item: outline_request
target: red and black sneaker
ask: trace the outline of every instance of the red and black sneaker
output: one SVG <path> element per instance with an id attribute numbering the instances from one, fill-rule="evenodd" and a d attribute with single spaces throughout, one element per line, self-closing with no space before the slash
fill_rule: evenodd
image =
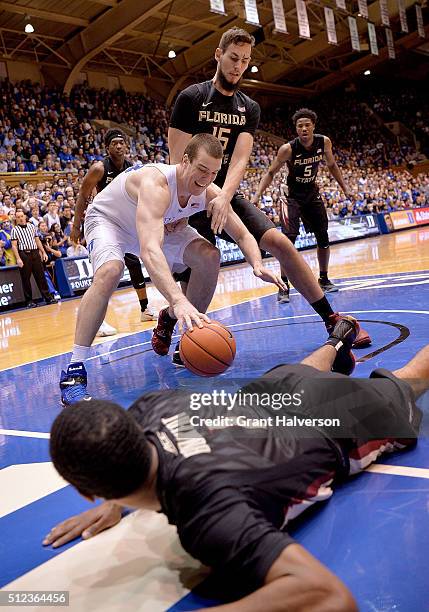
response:
<path id="1" fill-rule="evenodd" d="M 336 350 L 337 354 L 332 366 L 332 371 L 346 375 L 350 375 L 354 370 L 356 361 L 351 349 L 359 333 L 360 329 L 359 323 L 352 317 L 347 315 L 345 316 L 339 316 L 337 321 L 334 327 L 330 333 L 329 338 L 325 344 L 333 346 Z"/>
<path id="2" fill-rule="evenodd" d="M 163 356 L 168 354 L 173 333 L 177 320 L 170 317 L 168 313 L 168 307 L 161 310 L 159 313 L 157 326 L 154 328 L 151 342 L 153 350 L 158 354 Z"/>
<path id="3" fill-rule="evenodd" d="M 359 330 L 357 335 L 353 343 L 353 348 L 357 349 L 366 347 L 370 346 L 372 341 L 367 331 L 359 326 Z M 338 313 L 334 313 L 329 316 L 328 322 L 325 322 L 326 328 L 330 335 L 339 319 L 344 317 Z"/>

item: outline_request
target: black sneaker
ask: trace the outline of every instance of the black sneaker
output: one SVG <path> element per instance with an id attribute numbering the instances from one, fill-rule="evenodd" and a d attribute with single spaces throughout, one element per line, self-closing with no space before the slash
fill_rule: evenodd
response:
<path id="1" fill-rule="evenodd" d="M 26 307 L 30 309 L 31 308 L 35 308 L 39 305 L 33 301 L 31 301 L 27 303 Z"/>
<path id="2" fill-rule="evenodd" d="M 347 315 L 339 317 L 326 343 L 336 348 L 337 354 L 332 366 L 332 371 L 346 375 L 350 375 L 354 370 L 356 361 L 351 349 L 354 342 L 359 332 L 359 323 L 352 317 Z"/>
<path id="3" fill-rule="evenodd" d="M 289 292 L 289 288 L 287 285 L 287 288 L 283 290 L 284 289 L 279 289 L 277 297 L 277 300 L 279 304 L 289 303 L 290 301 Z"/>
<path id="4" fill-rule="evenodd" d="M 180 367 L 185 367 L 185 365 L 182 360 L 180 356 L 179 345 L 180 347 L 180 342 L 178 342 L 175 347 L 172 358 L 172 362 L 175 366 Z"/>
<path id="5" fill-rule="evenodd" d="M 335 285 L 327 278 L 319 278 L 318 281 L 320 287 L 324 292 L 325 293 L 329 293 L 338 292 L 339 288 Z"/>

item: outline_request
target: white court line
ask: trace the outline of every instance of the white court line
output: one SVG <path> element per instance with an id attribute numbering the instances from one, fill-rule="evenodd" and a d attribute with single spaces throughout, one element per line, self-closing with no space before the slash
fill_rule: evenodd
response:
<path id="1" fill-rule="evenodd" d="M 374 464 L 370 466 L 364 471 L 375 473 L 387 475 L 404 476 L 418 478 L 422 478 L 429 479 L 429 469 L 425 468 L 421 468 L 405 466 L 390 465 L 384 464 Z"/>
<path id="2" fill-rule="evenodd" d="M 400 274 L 392 272 L 390 275 L 385 275 L 351 276 L 346 279 L 339 279 L 348 282 L 361 279 L 396 280 L 403 278 L 420 278 L 429 272 L 426 269 L 422 271 L 421 275 L 417 272 L 404 272 L 402 277 Z M 62 353 L 57 353 L 48 357 L 31 361 L 26 361 L 18 365 L 7 368 L 0 369 L 0 372 L 5 372 L 26 366 L 38 362 L 69 354 L 72 351 L 66 351 Z M 278 292 L 276 290 L 271 293 L 254 298 L 254 297 L 247 298 L 238 302 L 217 308 L 208 311 L 208 314 L 243 304 L 253 301 L 255 299 L 260 299 L 274 295 Z M 417 314 L 429 314 L 425 311 L 399 310 L 389 310 L 363 311 L 354 310 L 349 312 L 361 313 L 364 312 L 407 312 Z M 311 317 L 318 315 L 311 314 L 306 315 L 296 315 L 292 317 L 281 317 L 271 320 L 275 321 L 279 321 L 292 318 L 298 319 L 307 316 Z M 121 335 L 121 338 L 125 338 L 150 331 L 152 328 Z M 107 353 L 103 353 L 88 358 L 87 361 L 113 354 L 114 351 Z M 149 341 L 144 342 L 120 349 L 116 349 L 117 351 L 126 350 L 126 348 L 135 348 L 149 343 Z M 237 327 L 237 325 L 251 325 L 251 323 L 235 323 L 227 327 Z M 340 290 L 346 290 L 346 286 Z M 384 287 L 373 287 L 382 289 Z M 265 323 L 268 321 L 259 321 Z M 179 336 L 173 336 L 175 339 Z"/>
<path id="3" fill-rule="evenodd" d="M 293 315 L 282 317 L 275 317 L 267 319 L 236 323 L 232 324 L 228 324 L 227 328 L 233 328 L 238 327 L 285 320 L 296 319 L 311 317 L 319 317 L 318 313 L 307 313 L 309 314 Z M 429 311 L 405 310 L 393 310 L 379 309 L 377 310 L 350 310 L 346 311 L 346 314 L 354 313 L 355 314 L 380 313 L 399 313 L 422 314 L 429 315 Z M 150 343 L 150 340 L 127 347 L 122 347 L 106 353 L 96 355 L 89 358 L 86 361 L 94 360 L 95 359 L 133 348 L 143 346 Z M 171 338 L 178 338 L 181 334 L 176 334 Z"/>
<path id="4" fill-rule="evenodd" d="M 16 430 L 4 429 L 0 429 L 0 435 L 4 435 L 20 437 L 27 437 L 34 438 L 49 439 L 50 435 L 49 433 L 39 432 L 26 431 Z"/>
<path id="5" fill-rule="evenodd" d="M 398 275 L 398 273 L 392 273 L 389 275 L 374 275 L 350 277 L 346 279 L 339 279 L 347 282 L 375 278 L 382 280 L 392 280 L 402 278 L 407 278 L 407 276 L 414 275 L 410 278 L 420 277 L 429 272 L 426 270 L 420 275 L 416 272 L 403 273 L 403 276 Z M 253 301 L 255 299 L 262 299 L 276 294 L 277 290 L 263 296 L 247 298 L 234 304 L 226 305 L 213 310 L 209 310 L 207 314 L 217 312 L 227 308 L 232 308 L 239 305 Z M 68 354 L 72 351 L 66 351 L 36 360 L 25 362 L 17 365 L 2 369 L 0 367 L 0 373 L 3 372 L 28 365 L 38 362 Z M 420 313 L 420 311 L 347 311 L 356 313 L 369 312 L 401 312 Z M 151 330 L 149 329 L 122 335 L 121 338 L 124 338 L 141 333 L 144 333 Z M 94 356 L 87 360 L 91 360 L 101 356 L 105 356 L 112 353 L 105 353 L 105 354 Z M 307 315 L 297 315 L 291 318 L 297 318 L 305 316 L 316 316 L 312 314 Z M 148 343 L 147 342 L 135 345 L 133 347 L 141 346 Z M 427 314 L 426 310 L 421 313 Z M 282 320 L 282 318 L 272 320 Z"/>
<path id="6" fill-rule="evenodd" d="M 39 359 L 27 362 L 21 363 L 17 365 L 2 369 L 0 367 L 0 373 L 4 372 L 35 363 L 37 363 L 53 358 L 69 354 L 72 351 L 67 351 L 52 355 Z M 253 297 L 248 298 L 233 304 L 223 306 L 212 310 L 208 310 L 207 314 L 213 313 L 227 308 L 231 308 L 251 301 L 257 299 L 273 295 L 277 293 L 275 290 L 274 292 L 263 296 Z M 131 347 L 125 347 L 111 352 L 105 353 L 88 358 L 86 361 L 92 360 L 99 357 L 108 355 L 118 351 L 124 350 L 128 348 L 133 348 L 144 345 L 149 343 L 151 341 L 147 341 L 134 345 Z M 147 332 L 152 332 L 152 327 L 147 329 L 136 332 L 132 332 L 128 334 L 123 334 L 120 339 Z M 110 341 L 114 341 L 113 337 Z M 179 336 L 175 335 L 174 338 Z M 110 340 L 106 340 L 107 343 Z"/>

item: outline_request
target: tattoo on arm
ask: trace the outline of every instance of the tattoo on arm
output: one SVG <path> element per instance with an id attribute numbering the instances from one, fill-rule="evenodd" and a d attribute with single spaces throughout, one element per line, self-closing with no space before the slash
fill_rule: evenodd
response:
<path id="1" fill-rule="evenodd" d="M 275 175 L 272 169 L 270 168 L 268 171 L 268 175 L 273 179 Z"/>

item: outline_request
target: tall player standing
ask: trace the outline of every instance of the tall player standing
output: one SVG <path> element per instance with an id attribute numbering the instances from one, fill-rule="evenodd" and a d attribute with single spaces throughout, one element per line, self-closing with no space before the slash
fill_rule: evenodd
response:
<path id="1" fill-rule="evenodd" d="M 121 130 L 114 128 L 107 131 L 104 139 L 107 155 L 103 161 L 98 161 L 93 164 L 84 178 L 78 195 L 71 237 L 72 242 L 77 242 L 81 235 L 81 228 L 85 212 L 92 198 L 95 189 L 98 194 L 117 176 L 126 169 L 134 165 L 125 156 L 125 135 Z M 148 305 L 146 286 L 139 259 L 135 254 L 125 253 L 125 264 L 129 271 L 131 281 L 139 299 L 141 311 L 141 321 L 147 321 L 156 320 L 156 314 Z M 96 335 L 112 335 L 117 331 L 104 321 Z"/>
<path id="2" fill-rule="evenodd" d="M 329 330 L 338 319 L 338 314 L 334 312 L 307 264 L 286 236 L 279 232 L 265 214 L 237 191 L 246 169 L 253 145 L 253 138 L 259 122 L 260 108 L 257 103 L 239 90 L 240 81 L 250 62 L 254 38 L 243 29 L 233 28 L 224 33 L 215 52 L 217 67 L 216 74 L 212 80 L 191 85 L 180 93 L 173 108 L 168 135 L 171 164 L 180 162 L 185 148 L 192 136 L 198 133 L 213 133 L 223 144 L 224 151 L 223 164 L 215 182 L 221 189 L 221 193 L 210 203 L 208 211 L 194 216 L 190 221 L 200 234 L 215 245 L 215 233 L 228 241 L 234 242 L 223 230 L 230 205 L 257 241 L 260 248 L 276 257 L 292 283 L 324 321 Z M 171 336 L 176 321 L 169 319 L 167 310 L 161 310 L 154 334 L 155 345 L 158 337 L 164 340 Z M 372 342 L 369 336 L 362 328 L 353 346 L 366 346 Z M 178 350 L 172 360 L 178 362 Z"/>
<path id="3" fill-rule="evenodd" d="M 306 230 L 315 234 L 317 245 L 317 254 L 320 272 L 318 281 L 321 288 L 325 293 L 338 291 L 338 288 L 328 279 L 328 269 L 330 254 L 327 213 L 316 182 L 317 173 L 320 162 L 325 159 L 330 172 L 337 182 L 347 198 L 351 196 L 332 152 L 332 143 L 328 137 L 320 134 L 314 134 L 317 117 L 315 112 L 306 108 L 301 108 L 293 115 L 292 120 L 297 133 L 297 137 L 279 148 L 277 155 L 269 169 L 262 178 L 252 202 L 256 204 L 281 168 L 286 163 L 289 171 L 287 179 L 288 193 L 287 202 L 282 206 L 281 215 L 282 230 L 294 245 L 299 232 L 300 217 L 303 222 Z M 280 302 L 289 302 L 289 291 L 279 298 Z M 288 285 L 287 272 L 282 266 L 282 278 Z"/>

